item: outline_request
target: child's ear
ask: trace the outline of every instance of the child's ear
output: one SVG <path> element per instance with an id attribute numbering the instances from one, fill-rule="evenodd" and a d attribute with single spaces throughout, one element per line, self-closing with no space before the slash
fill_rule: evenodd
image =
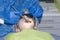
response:
<path id="1" fill-rule="evenodd" d="M 15 32 L 20 32 L 20 29 L 18 28 L 16 28 Z"/>
<path id="2" fill-rule="evenodd" d="M 35 25 L 34 29 L 37 30 L 37 27 Z"/>

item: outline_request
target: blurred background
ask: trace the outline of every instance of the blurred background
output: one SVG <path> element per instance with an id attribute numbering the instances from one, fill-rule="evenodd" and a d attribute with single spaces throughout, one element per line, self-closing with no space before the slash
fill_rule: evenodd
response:
<path id="1" fill-rule="evenodd" d="M 40 2 L 41 7 L 42 6 L 44 12 L 43 13 L 42 21 L 41 22 L 38 26 L 38 30 L 39 30 L 52 33 L 53 34 L 59 35 L 60 37 L 60 0 L 39 0 Z"/>

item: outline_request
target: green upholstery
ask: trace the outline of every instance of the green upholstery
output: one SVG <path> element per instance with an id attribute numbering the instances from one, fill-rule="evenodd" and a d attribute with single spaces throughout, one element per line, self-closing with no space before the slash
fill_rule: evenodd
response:
<path id="1" fill-rule="evenodd" d="M 54 2 L 60 13 L 60 3 L 56 0 L 54 0 Z"/>
<path id="2" fill-rule="evenodd" d="M 35 30 L 24 30 L 24 31 L 16 33 L 12 33 L 8 34 L 5 38 L 5 40 L 54 40 L 54 38 L 48 33 Z"/>

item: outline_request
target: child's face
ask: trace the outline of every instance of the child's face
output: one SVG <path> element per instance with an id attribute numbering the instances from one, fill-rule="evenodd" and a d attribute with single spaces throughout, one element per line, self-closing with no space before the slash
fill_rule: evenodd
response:
<path id="1" fill-rule="evenodd" d="M 34 27 L 34 20 L 32 18 L 28 18 L 27 16 L 23 16 L 24 18 L 23 18 L 19 20 L 18 25 L 20 27 L 21 30 L 24 30 L 24 29 L 32 29 Z M 25 21 L 25 19 L 27 20 L 28 22 Z M 26 18 L 24 19 L 24 18 Z"/>

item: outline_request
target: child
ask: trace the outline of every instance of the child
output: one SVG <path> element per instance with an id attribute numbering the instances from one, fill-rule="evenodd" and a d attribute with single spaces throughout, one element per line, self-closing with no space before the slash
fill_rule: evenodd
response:
<path id="1" fill-rule="evenodd" d="M 5 38 L 5 40 L 54 40 L 54 39 L 49 33 L 43 32 L 36 30 L 35 31 L 35 26 L 36 22 L 34 17 L 30 14 L 26 14 L 22 15 L 22 16 L 18 22 L 16 28 L 16 32 L 8 34 Z"/>

